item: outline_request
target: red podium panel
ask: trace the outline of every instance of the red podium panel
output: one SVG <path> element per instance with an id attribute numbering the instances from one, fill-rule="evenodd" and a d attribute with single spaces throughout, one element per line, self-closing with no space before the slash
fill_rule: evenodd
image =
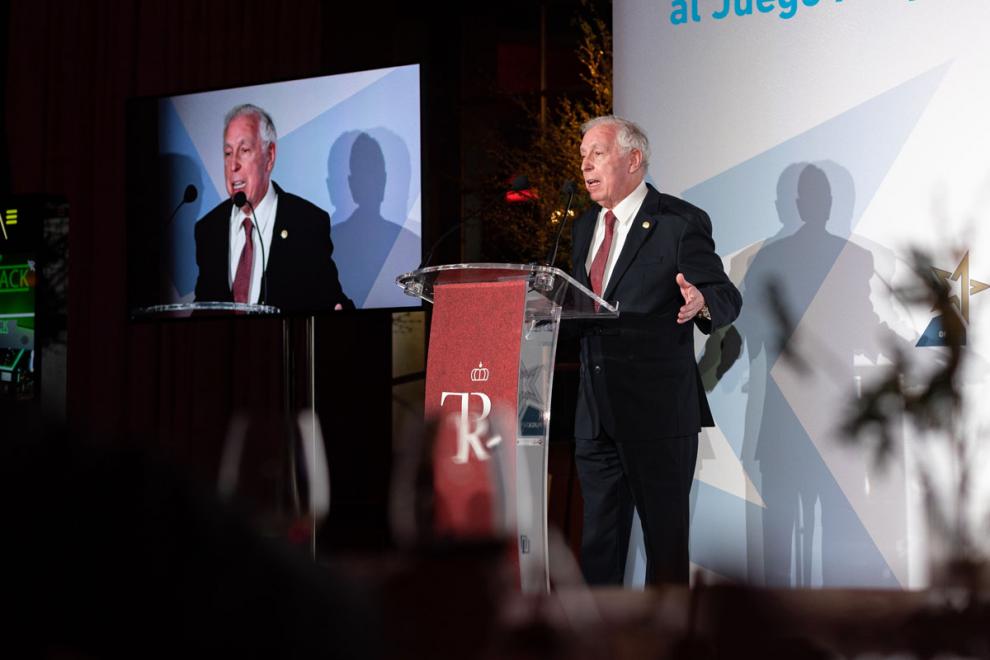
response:
<path id="1" fill-rule="evenodd" d="M 490 537 L 504 534 L 504 500 L 499 486 L 498 464 L 512 463 L 515 439 L 512 425 L 501 424 L 495 429 L 493 412 L 503 419 L 515 419 L 518 385 L 518 357 L 522 331 L 526 284 L 523 280 L 439 285 L 435 288 L 436 303 L 431 330 L 427 372 L 425 413 L 427 417 L 442 420 L 434 450 L 434 486 L 436 497 L 434 531 L 441 536 L 468 537 Z M 502 454 L 496 462 L 491 460 L 496 451 Z"/>

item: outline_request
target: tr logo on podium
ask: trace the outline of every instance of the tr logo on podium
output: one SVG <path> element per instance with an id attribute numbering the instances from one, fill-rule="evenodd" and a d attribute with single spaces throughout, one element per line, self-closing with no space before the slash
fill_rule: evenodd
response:
<path id="1" fill-rule="evenodd" d="M 449 392 L 443 391 L 441 395 L 441 410 L 448 396 L 460 397 L 460 415 L 457 421 L 458 432 L 457 453 L 452 459 L 454 463 L 465 464 L 468 460 L 472 451 L 477 459 L 483 461 L 489 459 L 490 455 L 487 449 L 491 449 L 500 444 L 502 439 L 500 435 L 493 435 L 484 442 L 481 437 L 488 436 L 489 426 L 488 418 L 491 412 L 492 406 L 490 398 L 484 393 L 478 392 Z M 481 401 L 482 409 L 480 414 L 474 414 L 470 412 L 470 403 L 471 397 L 478 397 Z"/>

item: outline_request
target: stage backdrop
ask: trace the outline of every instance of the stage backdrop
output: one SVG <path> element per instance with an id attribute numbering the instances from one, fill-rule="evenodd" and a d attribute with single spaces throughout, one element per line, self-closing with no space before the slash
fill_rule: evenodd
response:
<path id="1" fill-rule="evenodd" d="M 838 427 L 851 400 L 884 370 L 897 350 L 928 366 L 945 356 L 930 309 L 903 304 L 890 288 L 910 282 L 909 250 L 916 246 L 933 252 L 936 267 L 947 270 L 968 324 L 967 401 L 984 401 L 990 293 L 983 295 L 984 282 L 990 282 L 990 243 L 984 219 L 990 209 L 990 107 L 990 2 L 969 0 L 615 0 L 615 112 L 643 123 L 654 146 L 649 178 L 662 190 L 685 198 L 711 213 L 717 248 L 744 298 L 743 312 L 733 329 L 707 346 L 699 333 L 698 350 L 719 427 L 703 434 L 693 501 L 691 551 L 693 563 L 714 573 L 751 583 L 779 586 L 921 586 L 927 579 L 926 530 L 916 475 L 919 439 L 906 427 L 899 429 L 893 461 L 880 471 L 866 450 L 841 443 Z M 770 301 L 781 300 L 796 326 L 782 335 Z M 782 339 L 803 359 L 805 368 L 781 356 Z M 634 581 L 642 568 L 641 551 L 630 572 Z"/>

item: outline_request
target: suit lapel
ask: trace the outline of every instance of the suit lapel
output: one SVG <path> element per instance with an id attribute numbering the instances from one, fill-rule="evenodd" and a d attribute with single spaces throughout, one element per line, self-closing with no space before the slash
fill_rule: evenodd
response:
<path id="1" fill-rule="evenodd" d="M 585 265 L 601 207 L 595 203 L 578 221 L 575 227 L 575 233 L 573 247 L 574 252 L 572 261 L 575 266 L 575 278 L 583 285 L 590 289 L 590 281 Z"/>
<path id="2" fill-rule="evenodd" d="M 602 297 L 606 300 L 611 300 L 617 287 L 625 273 L 631 265 L 644 242 L 656 227 L 659 208 L 660 195 L 653 187 L 648 185 L 648 193 L 634 219 L 627 235 L 620 255 L 613 268 L 605 291 Z"/>
<path id="3" fill-rule="evenodd" d="M 285 195 L 282 189 L 273 181 L 271 182 L 278 197 L 278 204 L 276 210 L 271 237 L 267 247 L 269 251 L 266 270 L 268 273 L 269 285 L 271 282 L 272 272 L 278 273 L 279 269 L 277 265 L 281 257 L 282 251 L 282 245 L 284 241 L 281 237 L 282 231 L 286 229 L 285 224 L 286 213 L 284 211 L 285 199 Z M 276 265 L 274 269 L 271 266 Z"/>
<path id="4" fill-rule="evenodd" d="M 219 212 L 218 222 L 207 224 L 209 243 L 212 254 L 214 250 L 217 255 L 224 255 L 222 261 L 218 259 L 217 264 L 224 266 L 215 271 L 216 275 L 213 279 L 216 283 L 217 291 L 225 291 L 228 300 L 233 301 L 232 292 L 232 276 L 230 272 L 231 222 L 233 204 L 231 200 L 227 200 Z"/>

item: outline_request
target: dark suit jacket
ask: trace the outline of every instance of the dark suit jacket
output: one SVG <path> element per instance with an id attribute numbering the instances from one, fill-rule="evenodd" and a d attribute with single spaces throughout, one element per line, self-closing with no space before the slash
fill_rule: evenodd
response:
<path id="1" fill-rule="evenodd" d="M 267 296 L 264 302 L 278 307 L 284 312 L 293 312 L 332 309 L 339 303 L 345 308 L 353 308 L 353 304 L 342 291 L 336 267 L 332 259 L 333 246 L 330 236 L 331 220 L 326 212 L 308 201 L 286 192 L 272 182 L 278 197 L 278 204 L 267 262 Z M 227 199 L 206 214 L 195 226 L 196 253 L 199 274 L 195 289 L 195 301 L 234 301 L 229 279 L 229 228 L 232 200 Z"/>
<path id="2" fill-rule="evenodd" d="M 648 186 L 648 193 L 631 226 L 621 253 L 615 263 L 603 298 L 619 302 L 619 319 L 581 323 L 581 358 L 580 383 L 575 422 L 575 437 L 596 438 L 601 429 L 617 440 L 626 441 L 695 434 L 713 422 L 694 354 L 693 323 L 677 324 L 677 314 L 684 301 L 675 278 L 679 272 L 700 290 L 711 313 L 711 322 L 695 316 L 695 323 L 705 333 L 734 321 L 741 307 L 741 296 L 724 272 L 721 260 L 715 252 L 710 219 L 702 209 Z M 591 286 L 585 265 L 600 208 L 596 203 L 577 220 L 573 229 L 573 276 L 590 290 Z"/>

